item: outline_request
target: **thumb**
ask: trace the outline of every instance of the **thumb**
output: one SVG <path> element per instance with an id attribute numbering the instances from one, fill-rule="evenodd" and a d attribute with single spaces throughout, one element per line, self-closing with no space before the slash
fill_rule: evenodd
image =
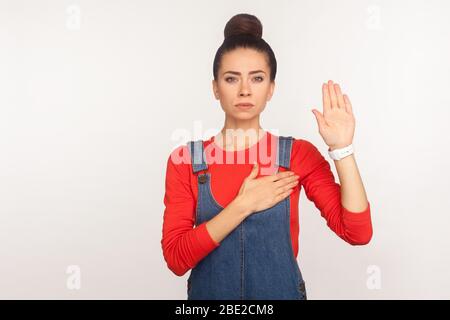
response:
<path id="1" fill-rule="evenodd" d="M 247 177 L 250 179 L 254 179 L 258 175 L 259 169 L 258 163 L 255 161 L 251 172 L 249 176 Z"/>
<path id="2" fill-rule="evenodd" d="M 318 111 L 315 109 L 310 110 L 312 111 L 316 119 L 319 129 L 325 126 L 325 121 L 323 115 Z"/>

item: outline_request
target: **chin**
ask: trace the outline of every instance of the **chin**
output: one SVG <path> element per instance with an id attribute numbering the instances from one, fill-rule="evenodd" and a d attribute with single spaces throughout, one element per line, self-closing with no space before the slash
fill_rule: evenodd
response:
<path id="1" fill-rule="evenodd" d="M 256 114 L 253 112 L 235 112 L 231 114 L 232 117 L 238 120 L 247 120 L 255 118 L 258 114 Z"/>

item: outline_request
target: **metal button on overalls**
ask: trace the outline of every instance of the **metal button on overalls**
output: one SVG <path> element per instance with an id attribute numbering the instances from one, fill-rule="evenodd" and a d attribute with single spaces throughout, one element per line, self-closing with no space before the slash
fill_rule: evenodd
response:
<path id="1" fill-rule="evenodd" d="M 198 181 L 200 184 L 204 184 L 207 180 L 207 178 L 206 174 L 200 174 L 198 177 Z"/>

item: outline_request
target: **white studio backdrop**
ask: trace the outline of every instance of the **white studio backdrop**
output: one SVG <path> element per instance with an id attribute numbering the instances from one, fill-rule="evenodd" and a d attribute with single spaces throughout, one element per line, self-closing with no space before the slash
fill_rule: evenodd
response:
<path id="1" fill-rule="evenodd" d="M 444 0 L 422 1 L 353 0 L 341 1 L 140 1 L 132 0 L 12 1 L 0 0 L 0 299 L 185 299 L 187 273 L 179 278 L 166 267 L 161 247 L 164 187 L 166 162 L 171 151 L 188 140 L 209 137 L 222 128 L 224 115 L 211 87 L 213 57 L 223 38 L 223 29 L 229 18 L 238 13 L 255 14 L 263 24 L 263 37 L 274 50 L 278 63 L 275 94 L 260 118 L 263 128 L 311 141 L 328 160 L 338 182 L 333 161 L 328 156 L 311 108 L 321 109 L 321 84 L 329 79 L 339 83 L 351 99 L 356 120 L 355 157 L 371 204 L 374 235 L 367 246 L 351 246 L 335 235 L 302 190 L 299 207 L 300 218 L 299 261 L 306 284 L 309 299 L 450 299 L 450 238 L 449 155 L 450 81 L 450 3 Z"/>

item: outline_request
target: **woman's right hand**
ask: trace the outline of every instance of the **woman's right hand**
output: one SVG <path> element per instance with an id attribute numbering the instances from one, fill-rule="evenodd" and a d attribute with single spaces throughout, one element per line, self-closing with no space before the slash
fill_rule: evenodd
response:
<path id="1" fill-rule="evenodd" d="M 287 171 L 279 172 L 275 174 L 261 177 L 256 179 L 259 171 L 259 166 L 256 162 L 249 176 L 245 178 L 242 184 L 237 197 L 240 199 L 242 205 L 247 209 L 250 214 L 269 208 L 275 205 L 275 204 L 289 196 L 298 183 L 299 176 L 291 171 Z"/>

